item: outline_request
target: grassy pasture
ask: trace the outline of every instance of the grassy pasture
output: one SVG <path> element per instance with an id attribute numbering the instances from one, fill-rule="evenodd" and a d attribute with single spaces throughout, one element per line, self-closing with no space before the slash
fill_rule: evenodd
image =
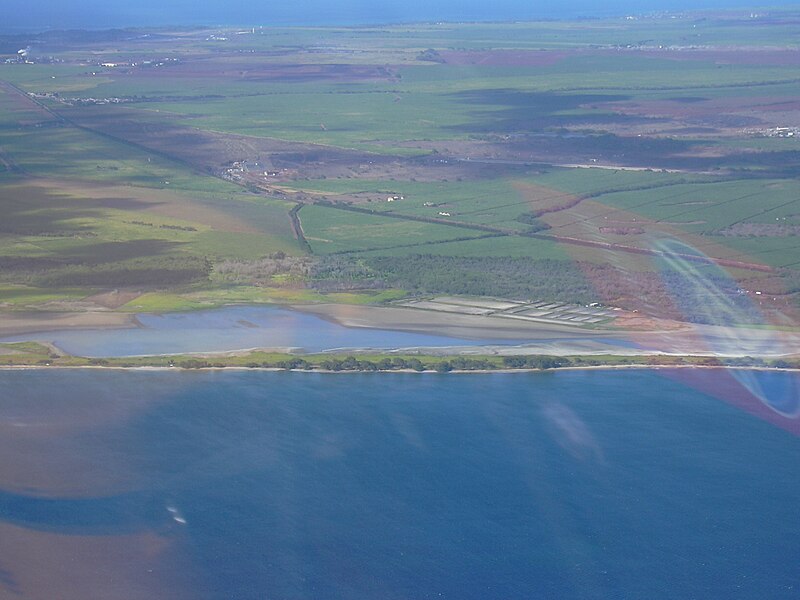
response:
<path id="1" fill-rule="evenodd" d="M 206 80 L 128 81 L 122 75 L 82 93 L 86 96 L 146 96 L 154 100 L 142 106 L 188 119 L 192 126 L 223 132 L 277 138 L 355 148 L 383 147 L 406 141 L 430 139 L 455 140 L 490 131 L 500 133 L 565 124 L 578 120 L 602 122 L 618 119 L 606 107 L 590 108 L 580 103 L 587 94 L 597 102 L 644 97 L 654 91 L 696 94 L 774 84 L 798 79 L 791 68 L 707 64 L 702 62 L 681 62 L 678 70 L 675 61 L 622 56 L 577 56 L 547 67 L 457 67 L 441 65 L 400 68 L 400 81 L 385 82 L 297 83 L 227 80 L 222 88 Z M 515 94 L 498 95 L 497 90 L 515 90 Z"/>
<path id="2" fill-rule="evenodd" d="M 589 198 L 573 208 L 546 215 L 542 218 L 553 227 L 544 234 L 615 243 L 650 249 L 658 239 L 678 238 L 700 251 L 713 257 L 749 262 L 761 262 L 776 267 L 800 268 L 800 247 L 794 237 L 754 238 L 717 235 L 718 231 L 740 223 L 800 224 L 800 187 L 795 180 L 741 179 L 672 173 L 586 169 L 554 169 L 547 172 L 525 178 L 510 178 L 460 182 L 425 182 L 334 179 L 297 182 L 299 188 L 327 194 L 369 194 L 377 199 L 363 205 L 373 210 L 395 214 L 438 218 L 438 211 L 450 212 L 454 222 L 475 223 L 522 231 L 526 227 L 515 219 L 522 213 L 579 197 Z M 348 249 L 364 251 L 368 255 L 406 255 L 420 252 L 454 256 L 522 256 L 600 261 L 614 260 L 634 271 L 654 269 L 652 261 L 632 255 L 613 258 L 614 251 L 565 246 L 559 242 L 511 236 L 439 243 L 419 248 L 411 244 L 388 244 L 380 248 L 354 244 Z M 615 235 L 613 231 L 640 227 L 645 235 Z M 384 197 L 390 194 L 403 194 L 405 199 L 389 203 Z"/>
<path id="3" fill-rule="evenodd" d="M 635 191 L 606 194 L 598 199 L 605 205 L 623 210 L 633 211 L 657 222 L 673 225 L 690 233 L 711 233 L 741 222 L 772 223 L 785 218 L 794 219 L 798 212 L 798 201 L 800 197 L 800 184 L 793 180 L 736 179 L 725 181 L 707 181 L 702 184 L 698 182 L 648 190 L 644 193 Z"/>
<path id="4" fill-rule="evenodd" d="M 329 187 L 323 181 L 310 182 L 309 188 L 329 192 L 335 190 L 348 193 L 366 194 L 377 199 L 363 205 L 371 210 L 418 217 L 440 218 L 438 212 L 450 212 L 453 221 L 482 224 L 519 230 L 526 229 L 525 225 L 515 220 L 518 215 L 526 211 L 532 201 L 526 201 L 523 195 L 514 188 L 514 181 L 507 179 L 488 179 L 475 181 L 450 182 L 372 181 L 333 180 Z M 403 200 L 387 202 L 387 197 L 398 194 L 403 195 Z M 305 181 L 300 184 L 305 190 Z"/>
<path id="5" fill-rule="evenodd" d="M 0 199 L 0 260 L 4 284 L 0 301 L 11 307 L 35 306 L 49 301 L 77 299 L 105 286 L 136 285 L 179 285 L 201 274 L 203 261 L 230 258 L 256 258 L 274 252 L 298 253 L 299 247 L 292 235 L 288 214 L 291 205 L 246 193 L 237 186 L 194 173 L 181 164 L 116 141 L 61 123 L 20 95 L 2 89 L 0 93 L 0 151 L 4 168 Z M 70 281 L 83 288 L 63 289 Z"/>
<path id="6" fill-rule="evenodd" d="M 406 162 L 396 176 L 333 178 L 280 176 L 286 189 L 328 196 L 354 196 L 372 215 L 321 205 L 304 206 L 298 213 L 312 252 L 319 255 L 343 253 L 354 258 L 424 254 L 452 257 L 507 257 L 606 262 L 633 273 L 654 269 L 651 259 L 639 255 L 517 235 L 531 228 L 526 213 L 551 225 L 547 235 L 642 248 L 665 238 L 677 238 L 713 257 L 756 261 L 791 270 L 800 268 L 800 245 L 791 227 L 800 224 L 797 139 L 765 138 L 746 129 L 793 123 L 800 87 L 795 50 L 800 38 L 794 25 L 779 12 L 764 21 L 733 14 L 564 23 L 432 24 L 351 28 L 279 28 L 240 35 L 222 30 L 163 31 L 149 39 L 120 37 L 62 44 L 63 64 L 0 64 L 0 78 L 28 92 L 57 93 L 63 98 L 124 98 L 132 104 L 70 107 L 52 98 L 41 101 L 65 118 L 60 120 L 10 88 L 0 88 L 0 257 L 0 302 L 14 308 L 60 299 L 76 299 L 129 271 L 146 284 L 147 273 L 158 274 L 156 290 L 128 303 L 125 310 L 175 310 L 231 301 L 382 301 L 399 292 L 323 294 L 274 280 L 275 287 L 233 286 L 192 274 L 219 260 L 253 261 L 272 253 L 301 254 L 305 248 L 294 238 L 288 214 L 294 204 L 269 194 L 250 193 L 208 171 L 247 157 L 249 140 L 229 134 L 321 144 L 334 154 L 339 146 L 401 157 L 437 152 L 454 163 L 477 149 L 500 161 L 509 147 L 521 161 L 563 164 L 599 162 L 654 167 L 653 171 L 544 167 L 470 171 L 438 181 L 429 172 L 417 178 Z M 85 124 L 115 122 L 135 133 L 126 142 L 70 125 L 70 120 Z M 165 67 L 101 67 L 99 62 L 137 62 L 172 58 Z M 422 217 L 497 228 L 495 233 L 414 220 Z M 659 172 L 680 160 L 694 172 Z M 350 171 L 355 175 L 370 156 L 361 154 Z M 207 39 L 212 32 L 230 37 L 226 43 Z M 214 133 L 203 138 L 188 134 L 197 130 Z M 405 196 L 389 204 L 386 195 Z"/>
<path id="7" fill-rule="evenodd" d="M 119 308 L 127 313 L 183 311 L 211 308 L 233 303 L 260 304 L 296 304 L 320 302 L 356 304 L 375 304 L 403 298 L 408 294 L 403 290 L 391 289 L 375 291 L 351 292 L 321 293 L 310 289 L 282 287 L 222 286 L 218 287 L 206 286 L 173 293 L 167 292 L 152 292 L 141 295 Z"/>
<path id="8" fill-rule="evenodd" d="M 556 242 L 525 237 L 515 236 L 502 236 L 498 237 L 482 237 L 470 240 L 454 241 L 448 241 L 422 246 L 404 246 L 360 252 L 360 256 L 407 256 L 421 253 L 440 256 L 469 257 L 495 257 L 528 258 L 535 260 L 548 259 L 569 261 L 574 258 L 564 247 Z"/>
<path id="9" fill-rule="evenodd" d="M 321 254 L 382 249 L 386 249 L 398 246 L 413 246 L 417 247 L 449 240 L 456 240 L 481 236 L 483 232 L 430 223 L 401 220 L 314 205 L 303 208 L 299 214 L 306 237 L 315 253 Z"/>
<path id="10" fill-rule="evenodd" d="M 0 76 L 30 91 L 57 92 L 70 97 L 132 97 L 148 100 L 144 108 L 176 115 L 196 127 L 226 132 L 360 148 L 392 148 L 394 143 L 422 139 L 463 139 L 486 132 L 506 132 L 566 124 L 572 121 L 602 122 L 619 118 L 606 108 L 589 106 L 584 100 L 638 100 L 685 95 L 712 97 L 732 94 L 763 93 L 766 88 L 797 88 L 799 78 L 791 65 L 718 64 L 713 60 L 677 60 L 649 56 L 643 57 L 621 52 L 579 53 L 550 64 L 534 66 L 500 66 L 423 64 L 397 67 L 393 80 L 347 80 L 339 81 L 248 77 L 223 69 L 215 76 L 183 73 L 180 66 L 164 67 L 177 75 L 171 77 L 141 72 L 131 75 L 123 70 L 106 69 L 100 77 L 74 71 L 52 80 L 55 65 L 2 65 Z"/>
<path id="11" fill-rule="evenodd" d="M 618 190 L 630 190 L 631 204 L 650 202 L 649 195 L 654 190 L 668 190 L 687 180 L 704 180 L 709 178 L 686 176 L 681 174 L 591 169 L 554 169 L 541 173 L 463 181 L 428 182 L 344 179 L 301 181 L 294 185 L 298 188 L 326 194 L 328 198 L 336 198 L 335 194 L 358 195 L 372 200 L 361 204 L 371 210 L 418 217 L 439 218 L 438 212 L 450 212 L 449 221 L 485 225 L 512 231 L 525 231 L 530 227 L 517 219 L 522 215 L 540 211 L 555 211 L 581 198 L 596 197 L 602 202 L 606 195 L 615 198 L 623 194 Z M 393 195 L 404 195 L 402 200 L 388 202 L 387 198 Z"/>
<path id="12" fill-rule="evenodd" d="M 141 288 L 182 286 L 192 279 L 203 279 L 204 261 L 231 258 L 255 258 L 279 251 L 295 254 L 300 250 L 292 236 L 284 206 L 231 199 L 201 200 L 183 197 L 180 193 L 131 187 L 95 188 L 82 194 L 80 182 L 33 181 L 4 184 L 0 200 L 0 211 L 4 216 L 0 229 L 0 278 L 4 286 L 0 293 L 0 301 L 14 307 L 39 304 L 58 299 L 76 299 L 90 294 L 95 289 L 132 286 Z M 247 213 L 257 213 L 262 223 L 255 219 L 246 219 Z M 241 218 L 237 218 L 237 207 L 243 207 Z"/>

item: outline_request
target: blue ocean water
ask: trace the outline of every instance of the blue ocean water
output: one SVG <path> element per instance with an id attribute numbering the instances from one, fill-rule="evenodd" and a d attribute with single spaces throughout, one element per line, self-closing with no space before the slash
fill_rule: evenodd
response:
<path id="1" fill-rule="evenodd" d="M 254 0 L 209 0 L 199 3 L 192 0 L 143 0 L 133 3 L 122 0 L 82 0 L 78 2 L 64 2 L 60 0 L 30 0 L 24 3 L 8 3 L 4 8 L 4 19 L 0 29 L 7 30 L 21 29 L 80 28 L 98 29 L 116 27 L 182 25 L 346 25 L 435 21 L 507 21 L 512 20 L 589 18 L 653 12 L 712 9 L 753 6 L 753 2 L 746 0 L 618 0 L 601 4 L 595 0 L 570 0 L 557 2 L 550 0 L 499 0 L 490 3 L 477 0 L 406 0 L 399 2 L 392 0 L 343 0 L 333 3 L 320 0 L 302 0 L 298 2 L 258 2 Z M 784 0 L 781 5 L 796 5 L 798 0 Z"/>
<path id="2" fill-rule="evenodd" d="M 157 535 L 184 571 L 173 578 L 193 587 L 187 597 L 222 599 L 305 598 L 475 598 L 619 598 L 790 599 L 800 591 L 800 518 L 800 439 L 715 398 L 681 381 L 677 371 L 574 372 L 462 375 L 73 371 L 0 371 L 0 527 L 12 524 L 31 535 L 128 541 L 135 534 Z M 17 583 L 12 557 L 0 555 L 0 596 Z M 724 372 L 700 372 L 710 388 Z M 754 373 L 753 377 L 796 378 L 796 373 Z M 180 597 L 178 587 L 150 597 Z M 114 573 L 97 571 L 98 587 Z M 152 560 L 128 551 L 125 561 Z"/>

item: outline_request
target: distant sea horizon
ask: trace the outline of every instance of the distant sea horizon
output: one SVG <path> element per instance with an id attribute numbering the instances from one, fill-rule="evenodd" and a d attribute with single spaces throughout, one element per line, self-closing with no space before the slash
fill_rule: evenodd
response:
<path id="1" fill-rule="evenodd" d="M 6 8 L 0 33 L 10 34 L 66 29 L 98 30 L 116 28 L 159 27 L 182 26 L 189 27 L 270 26 L 357 26 L 444 22 L 497 22 L 596 19 L 669 12 L 757 8 L 754 3 L 738 0 L 706 0 L 701 2 L 653 0 L 622 0 L 602 7 L 587 0 L 573 0 L 562 3 L 542 2 L 523 3 L 512 0 L 502 0 L 490 4 L 471 1 L 435 0 L 428 2 L 414 1 L 403 3 L 370 3 L 360 0 L 350 0 L 333 5 L 317 0 L 288 4 L 263 6 L 259 3 L 248 6 L 246 1 L 223 3 L 215 1 L 200 4 L 179 0 L 167 3 L 153 0 L 142 0 L 134 5 L 118 0 L 86 0 L 77 6 L 51 0 L 40 0 Z M 780 3 L 785 8 L 799 7 L 800 1 Z"/>

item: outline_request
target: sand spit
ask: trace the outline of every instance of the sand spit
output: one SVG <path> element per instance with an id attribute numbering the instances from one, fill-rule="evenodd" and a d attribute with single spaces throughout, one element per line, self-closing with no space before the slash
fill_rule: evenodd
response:
<path id="1" fill-rule="evenodd" d="M 425 354 L 497 354 L 501 355 L 530 354 L 572 355 L 615 354 L 636 356 L 654 354 L 732 357 L 747 356 L 766 358 L 782 358 L 800 354 L 800 330 L 792 332 L 743 327 L 726 327 L 686 323 L 681 329 L 638 331 L 591 329 L 576 326 L 519 321 L 507 324 L 499 319 L 476 315 L 444 313 L 398 307 L 360 306 L 329 304 L 291 306 L 292 309 L 310 313 L 348 327 L 386 329 L 452 336 L 467 339 L 520 340 L 520 346 L 499 346 L 477 345 L 473 347 L 425 348 Z"/>
<path id="2" fill-rule="evenodd" d="M 587 329 L 569 325 L 550 324 L 527 321 L 509 321 L 478 315 L 437 312 L 403 307 L 397 307 L 333 304 L 311 304 L 309 305 L 294 305 L 289 308 L 321 317 L 347 327 L 383 329 L 448 336 L 465 339 L 505 339 L 509 340 L 550 339 L 559 339 L 569 337 L 609 337 L 609 331 Z"/>

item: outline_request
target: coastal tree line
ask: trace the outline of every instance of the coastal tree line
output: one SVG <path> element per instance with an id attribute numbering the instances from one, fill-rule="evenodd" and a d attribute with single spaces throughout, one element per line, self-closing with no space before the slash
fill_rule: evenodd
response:
<path id="1" fill-rule="evenodd" d="M 447 373 L 453 371 L 532 370 L 548 371 L 562 368 L 619 365 L 673 366 L 691 365 L 695 366 L 794 369 L 800 368 L 800 360 L 769 359 L 747 356 L 742 357 L 686 356 L 576 356 L 522 355 L 491 358 L 443 357 L 385 357 L 378 359 L 360 359 L 352 355 L 344 358 L 338 357 L 325 358 L 292 356 L 285 359 L 247 362 L 243 365 L 210 361 L 194 358 L 174 361 L 169 365 L 185 369 L 222 368 L 233 366 L 293 370 L 321 370 L 334 372 L 347 371 L 372 372 L 406 371 Z M 91 359 L 91 364 L 107 366 L 110 362 L 103 359 Z"/>

